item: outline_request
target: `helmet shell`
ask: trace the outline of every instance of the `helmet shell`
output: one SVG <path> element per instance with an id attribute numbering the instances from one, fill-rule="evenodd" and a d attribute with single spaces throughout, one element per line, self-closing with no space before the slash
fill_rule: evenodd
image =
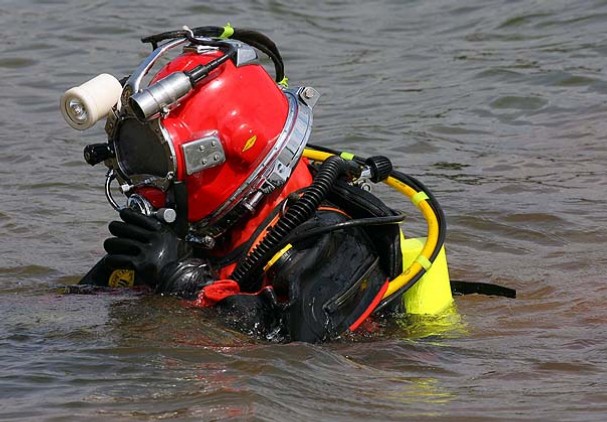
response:
<path id="1" fill-rule="evenodd" d="M 207 216 L 223 204 L 246 180 L 268 154 L 281 133 L 286 122 L 288 113 L 288 101 L 283 91 L 260 64 L 250 63 L 238 67 L 229 59 L 204 79 L 166 115 L 161 118 L 161 124 L 170 139 L 176 163 L 176 179 L 186 183 L 188 194 L 188 222 L 196 222 Z M 210 136 L 218 137 L 226 157 L 224 163 L 187 175 L 183 145 Z M 153 83 L 174 72 L 191 70 L 199 65 L 203 65 L 223 54 L 215 50 L 202 53 L 186 52 L 165 65 L 151 81 Z"/>

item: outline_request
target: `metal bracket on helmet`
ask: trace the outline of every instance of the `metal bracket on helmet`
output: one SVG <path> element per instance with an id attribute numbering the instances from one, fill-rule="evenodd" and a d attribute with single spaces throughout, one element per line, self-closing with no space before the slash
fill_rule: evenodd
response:
<path id="1" fill-rule="evenodd" d="M 231 41 L 237 44 L 236 62 L 236 66 L 239 67 L 250 63 L 254 63 L 258 61 L 258 56 L 257 52 L 253 48 L 246 44 L 235 41 Z"/>
<path id="2" fill-rule="evenodd" d="M 221 41 L 226 44 L 231 44 L 236 47 L 235 66 L 238 67 L 248 64 L 258 62 L 259 57 L 256 50 L 252 47 L 242 42 L 236 40 L 226 39 Z M 191 45 L 193 44 L 183 47 L 184 52 L 191 51 L 201 54 L 207 51 L 217 50 L 219 47 L 204 45 Z"/>
<path id="3" fill-rule="evenodd" d="M 308 107 L 313 108 L 318 100 L 320 96 L 319 92 L 315 89 L 311 87 L 301 87 L 297 92 L 299 97 Z"/>
<path id="4" fill-rule="evenodd" d="M 216 134 L 215 134 L 189 142 L 183 145 L 182 146 L 186 169 L 186 174 L 191 175 L 205 169 L 214 167 L 223 163 L 226 159 L 224 151 L 220 140 Z"/>

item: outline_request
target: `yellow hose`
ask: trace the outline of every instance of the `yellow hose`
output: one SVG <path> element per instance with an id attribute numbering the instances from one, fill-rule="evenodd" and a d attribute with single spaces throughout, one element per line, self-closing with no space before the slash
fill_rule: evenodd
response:
<path id="1" fill-rule="evenodd" d="M 435 215 L 432 209 L 426 200 L 419 202 L 418 207 L 422 213 L 427 223 L 428 229 L 427 240 L 419 255 L 428 261 L 432 253 L 438 245 L 439 225 Z M 391 281 L 383 298 L 389 297 L 412 280 L 420 271 L 424 270 L 424 267 L 418 262 L 419 256 L 415 261 L 398 276 Z M 385 183 L 411 199 L 418 192 L 391 176 L 385 180 Z"/>
<path id="2" fill-rule="evenodd" d="M 435 214 L 426 199 L 422 199 L 417 205 L 425 219 L 427 223 L 428 229 L 427 239 L 421 252 L 414 262 L 399 275 L 389 282 L 389 286 L 382 299 L 389 297 L 412 280 L 417 274 L 424 270 L 424 266 L 420 262 L 428 262 L 438 243 L 439 231 L 439 225 Z M 389 186 L 398 191 L 412 200 L 418 192 L 406 184 L 391 176 L 389 176 L 384 182 Z M 303 155 L 310 160 L 322 162 L 334 154 L 305 148 Z M 344 156 L 342 153 L 342 158 L 351 157 L 351 155 Z"/>

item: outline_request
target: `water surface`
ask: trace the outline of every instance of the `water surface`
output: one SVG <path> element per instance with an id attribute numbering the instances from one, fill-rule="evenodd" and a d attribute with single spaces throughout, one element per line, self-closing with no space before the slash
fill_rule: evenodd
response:
<path id="1" fill-rule="evenodd" d="M 6 0 L 0 2 L 0 22 L 3 38 L 0 66 L 2 100 L 0 174 L 0 316 L 0 419 L 5 420 L 428 420 L 605 420 L 607 413 L 606 242 L 607 78 L 607 1 L 437 1 L 311 1 L 298 4 L 281 0 L 219 3 L 97 0 L 90 1 Z M 328 345 L 276 344 L 259 341 L 223 328 L 206 315 L 172 299 L 135 294 L 62 295 L 56 287 L 76 282 L 101 255 L 108 222 L 116 216 L 103 197 L 103 168 L 89 166 L 82 160 L 83 145 L 104 140 L 102 125 L 78 134 L 65 125 L 58 110 L 58 97 L 66 89 L 104 71 L 120 77 L 129 73 L 148 52 L 139 37 L 183 26 L 222 25 L 260 29 L 274 39 L 282 50 L 290 83 L 314 85 L 323 95 L 315 110 L 313 142 L 366 155 L 388 154 L 398 168 L 421 179 L 437 195 L 449 219 L 447 245 L 452 278 L 501 283 L 519 290 L 517 300 L 471 296 L 456 299 L 458 315 L 443 321 L 402 321 L 369 338 L 344 339 Z M 383 195 L 391 205 L 410 211 L 409 235 L 423 235 L 421 219 L 394 193 Z"/>

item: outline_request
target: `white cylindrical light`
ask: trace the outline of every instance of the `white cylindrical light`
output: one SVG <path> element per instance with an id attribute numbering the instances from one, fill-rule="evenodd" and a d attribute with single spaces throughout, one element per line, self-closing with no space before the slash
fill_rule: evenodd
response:
<path id="1" fill-rule="evenodd" d="M 91 127 L 98 121 L 107 115 L 120 98 L 122 91 L 122 87 L 119 81 L 111 75 L 107 74 L 101 74 L 79 86 L 67 90 L 62 96 L 60 100 L 60 106 L 62 114 L 67 123 L 73 128 L 79 130 L 85 130 Z"/>

